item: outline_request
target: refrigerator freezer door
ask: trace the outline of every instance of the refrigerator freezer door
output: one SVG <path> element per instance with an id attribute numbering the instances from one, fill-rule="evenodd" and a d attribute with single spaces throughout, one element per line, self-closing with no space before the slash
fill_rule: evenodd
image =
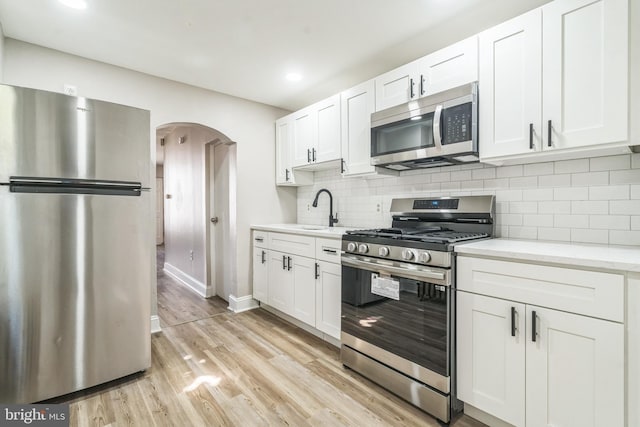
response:
<path id="1" fill-rule="evenodd" d="M 149 192 L 138 197 L 93 195 L 10 193 L 6 185 L 0 188 L 0 403 L 22 403 L 39 401 L 85 388 L 146 369 L 150 366 L 150 295 L 152 252 L 152 217 L 149 208 Z"/>
<path id="2" fill-rule="evenodd" d="M 69 178 L 111 180 L 141 182 L 143 187 L 149 187 L 150 173 L 150 116 L 148 111 L 106 102 L 25 88 L 0 85 L 0 182 L 7 183 L 10 176 Z"/>

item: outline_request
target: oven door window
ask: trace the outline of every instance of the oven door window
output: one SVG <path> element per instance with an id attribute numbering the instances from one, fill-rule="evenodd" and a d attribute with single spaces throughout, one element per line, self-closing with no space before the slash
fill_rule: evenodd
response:
<path id="1" fill-rule="evenodd" d="M 401 152 L 434 147 L 433 132 L 433 124 L 434 112 L 424 114 L 418 119 L 415 118 L 380 126 L 372 129 L 371 154 L 372 157 Z"/>
<path id="2" fill-rule="evenodd" d="M 398 299 L 386 297 L 372 292 L 372 272 L 344 266 L 342 266 L 342 331 L 442 375 L 449 376 L 448 357 L 448 304 L 450 288 L 429 283 L 392 276 L 390 277 L 399 282 Z"/>

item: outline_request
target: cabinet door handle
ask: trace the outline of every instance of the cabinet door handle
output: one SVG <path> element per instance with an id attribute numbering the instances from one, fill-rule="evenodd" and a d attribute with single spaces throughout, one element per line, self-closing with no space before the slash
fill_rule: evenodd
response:
<path id="1" fill-rule="evenodd" d="M 410 99 L 413 99 L 414 97 L 414 82 L 412 78 L 410 78 Z"/>
<path id="2" fill-rule="evenodd" d="M 311 161 L 311 150 L 309 149 L 307 149 L 307 160 L 309 164 Z"/>
<path id="3" fill-rule="evenodd" d="M 291 259 L 291 257 L 287 257 L 287 271 L 290 271 L 292 267 L 291 264 L 292 257 Z"/>
<path id="4" fill-rule="evenodd" d="M 335 255 L 337 254 L 337 250 L 333 249 L 323 248 L 323 252 L 330 254 Z"/>
<path id="5" fill-rule="evenodd" d="M 425 80 L 423 75 L 421 75 L 420 88 L 420 94 L 421 96 L 424 95 L 425 91 L 424 88 L 424 84 Z"/>
<path id="6" fill-rule="evenodd" d="M 261 252 L 261 262 L 263 265 L 266 261 L 265 257 L 266 253 L 263 249 Z"/>
<path id="7" fill-rule="evenodd" d="M 258 242 L 263 242 L 264 240 L 264 238 L 260 237 L 256 237 L 254 240 Z"/>
<path id="8" fill-rule="evenodd" d="M 536 342 L 537 338 L 537 316 L 536 311 L 532 311 L 532 342 Z"/>
<path id="9" fill-rule="evenodd" d="M 533 123 L 530 123 L 529 128 L 529 147 L 530 149 L 534 149 L 533 136 L 534 131 L 534 127 Z"/>
<path id="10" fill-rule="evenodd" d="M 282 266 L 283 270 L 286 269 L 286 256 L 284 255 L 283 254 L 282 259 L 283 264 Z"/>
<path id="11" fill-rule="evenodd" d="M 319 272 L 319 264 L 317 263 L 315 263 L 315 279 L 318 279 L 320 277 Z"/>
<path id="12" fill-rule="evenodd" d="M 552 147 L 552 120 L 549 120 L 548 123 L 548 147 Z"/>
<path id="13" fill-rule="evenodd" d="M 285 169 L 286 177 L 286 181 L 289 181 L 290 177 L 289 175 L 290 175 L 289 169 Z"/>
<path id="14" fill-rule="evenodd" d="M 316 162 L 316 150 L 314 147 L 312 150 L 312 161 L 315 162 Z"/>
<path id="15" fill-rule="evenodd" d="M 511 336 L 514 337 L 516 336 L 516 311 L 515 307 L 511 307 Z"/>
<path id="16" fill-rule="evenodd" d="M 345 173 L 346 169 L 345 168 L 346 161 L 345 163 L 344 159 L 341 159 L 341 173 Z"/>

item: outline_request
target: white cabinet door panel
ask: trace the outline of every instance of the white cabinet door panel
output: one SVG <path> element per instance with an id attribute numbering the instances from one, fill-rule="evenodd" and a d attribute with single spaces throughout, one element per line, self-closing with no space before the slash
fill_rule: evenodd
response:
<path id="1" fill-rule="evenodd" d="M 268 300 L 268 295 L 269 255 L 268 250 L 254 246 L 253 269 L 253 284 L 252 297 L 257 300 L 266 303 Z"/>
<path id="2" fill-rule="evenodd" d="M 625 417 L 624 395 L 625 391 L 624 362 L 624 325 L 620 324 L 533 306 L 527 306 L 528 328 L 533 329 L 533 312 L 536 317 L 536 342 L 532 340 L 532 330 L 527 334 L 526 385 L 527 415 L 526 426 L 574 426 L 578 427 L 623 426 Z"/>
<path id="3" fill-rule="evenodd" d="M 293 317 L 312 326 L 315 326 L 315 279 L 314 275 L 315 261 L 314 259 L 290 255 L 292 259 L 293 289 L 293 312 L 291 313 Z"/>
<path id="4" fill-rule="evenodd" d="M 525 341 L 526 337 L 525 318 L 525 305 L 508 301 L 457 291 L 457 350 L 458 398 L 469 404 L 516 426 L 524 426 L 525 418 Z M 512 307 L 514 311 L 515 336 L 512 336 Z"/>
<path id="5" fill-rule="evenodd" d="M 420 75 L 418 83 L 418 96 L 426 96 L 441 92 L 458 86 L 478 80 L 478 40 L 476 35 L 428 55 L 420 59 L 418 65 Z"/>
<path id="6" fill-rule="evenodd" d="M 375 110 L 380 111 L 398 105 L 405 103 L 413 98 L 417 97 L 416 85 L 417 85 L 416 79 L 418 76 L 418 63 L 415 61 L 388 72 L 375 78 Z"/>
<path id="7" fill-rule="evenodd" d="M 292 177 L 290 157 L 291 157 L 291 136 L 290 132 L 291 128 L 291 122 L 289 118 L 284 118 L 276 121 L 276 184 L 284 184 L 289 183 Z"/>
<path id="8" fill-rule="evenodd" d="M 542 81 L 542 50 L 541 27 L 542 14 L 539 8 L 481 33 L 479 37 L 479 76 L 481 92 L 479 99 L 480 129 L 480 157 L 484 158 L 525 153 L 541 149 L 542 121 L 541 101 Z"/>
<path id="9" fill-rule="evenodd" d="M 268 282 L 269 286 L 268 293 L 268 304 L 273 307 L 287 314 L 292 314 L 293 310 L 294 291 L 293 286 L 293 275 L 290 270 L 287 270 L 287 255 L 279 252 L 269 251 L 268 265 L 269 273 Z"/>
<path id="10" fill-rule="evenodd" d="M 342 154 L 344 162 L 343 176 L 349 176 L 375 172 L 375 167 L 371 165 L 371 116 L 375 108 L 375 90 L 374 81 L 372 80 L 341 93 L 342 133 Z"/>
<path id="11" fill-rule="evenodd" d="M 628 65 L 628 0 L 557 0 L 543 6 L 543 106 L 545 131 L 544 135 L 545 149 L 566 148 L 623 141 L 628 138 L 627 112 L 628 85 L 627 81 Z M 548 132 L 549 120 L 552 126 L 552 146 L 549 147 Z"/>
<path id="12" fill-rule="evenodd" d="M 318 261 L 318 272 L 319 276 L 316 283 L 316 294 L 315 298 L 316 306 L 316 320 L 315 325 L 317 329 L 337 339 L 340 339 L 341 319 L 341 265 L 322 261 Z"/>
<path id="13" fill-rule="evenodd" d="M 311 160 L 311 149 L 315 144 L 315 136 L 316 116 L 310 108 L 306 108 L 294 113 L 292 121 L 293 132 L 291 141 L 292 147 L 292 167 L 309 164 Z"/>
<path id="14" fill-rule="evenodd" d="M 317 162 L 322 162 L 339 159 L 341 158 L 341 134 L 340 95 L 337 94 L 315 105 L 314 109 L 317 115 L 316 126 L 317 137 L 315 146 L 311 147 L 316 152 L 312 152 L 312 161 Z"/>

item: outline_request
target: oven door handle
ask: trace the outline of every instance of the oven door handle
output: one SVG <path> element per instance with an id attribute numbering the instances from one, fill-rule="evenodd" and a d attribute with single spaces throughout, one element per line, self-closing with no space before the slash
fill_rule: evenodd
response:
<path id="1" fill-rule="evenodd" d="M 366 270 L 383 274 L 388 273 L 394 274 L 401 277 L 411 279 L 422 281 L 426 279 L 432 279 L 441 281 L 445 281 L 446 277 L 446 273 L 442 271 L 436 271 L 428 269 L 416 268 L 404 268 L 380 264 L 357 259 L 349 258 L 342 256 L 342 265 Z M 444 283 L 444 286 L 449 286 L 449 283 Z"/>

